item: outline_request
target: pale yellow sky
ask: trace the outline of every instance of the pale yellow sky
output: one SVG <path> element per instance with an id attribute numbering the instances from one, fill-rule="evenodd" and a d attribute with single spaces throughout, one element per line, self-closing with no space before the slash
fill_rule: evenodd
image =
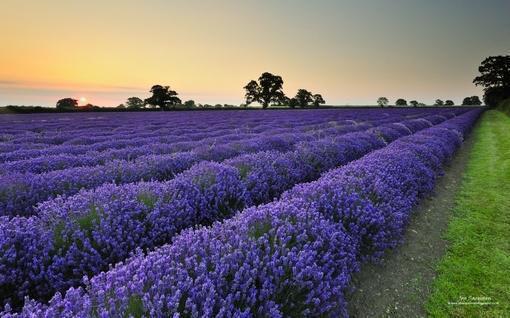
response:
<path id="1" fill-rule="evenodd" d="M 475 1 L 405 1 L 401 0 L 345 1 L 322 0 L 240 1 L 171 1 L 155 0 L 149 1 L 1 0 L 0 5 L 0 105 L 13 104 L 54 105 L 58 98 L 84 96 L 93 104 L 115 106 L 131 96 L 147 97 L 149 88 L 154 84 L 171 85 L 183 99 L 192 99 L 202 103 L 241 103 L 244 93 L 241 87 L 265 71 L 283 76 L 285 93 L 292 96 L 299 87 L 323 94 L 329 104 L 373 104 L 377 96 L 400 97 L 431 102 L 436 98 L 459 100 L 466 95 L 481 94 L 471 83 L 478 65 L 485 56 L 508 53 L 510 22 L 502 12 L 509 12 L 510 4 L 504 1 L 490 1 L 484 7 Z"/>

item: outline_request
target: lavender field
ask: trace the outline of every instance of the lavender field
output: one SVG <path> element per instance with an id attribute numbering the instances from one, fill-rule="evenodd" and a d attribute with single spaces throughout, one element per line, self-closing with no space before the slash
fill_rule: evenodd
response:
<path id="1" fill-rule="evenodd" d="M 0 115 L 0 316 L 8 317 L 348 317 L 345 293 L 352 287 L 352 276 L 363 263 L 377 261 L 387 249 L 393 248 L 401 242 L 414 207 L 433 192 L 436 178 L 442 175 L 444 165 L 452 158 L 482 112 L 479 108 L 435 108 L 345 109 L 114 113 L 93 113 L 10 115 Z"/>

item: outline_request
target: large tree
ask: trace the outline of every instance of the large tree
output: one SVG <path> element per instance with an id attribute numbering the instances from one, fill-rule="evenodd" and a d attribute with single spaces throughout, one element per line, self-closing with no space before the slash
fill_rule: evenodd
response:
<path id="1" fill-rule="evenodd" d="M 410 105 L 414 106 L 412 107 L 417 107 L 419 103 L 417 102 L 419 101 L 413 100 L 412 100 L 408 103 L 410 103 Z"/>
<path id="2" fill-rule="evenodd" d="M 57 101 L 56 106 L 57 109 L 62 110 L 74 110 L 77 108 L 78 104 L 78 100 L 71 98 L 65 98 Z"/>
<path id="3" fill-rule="evenodd" d="M 482 62 L 478 69 L 481 74 L 472 81 L 475 85 L 484 87 L 484 101 L 489 106 L 495 106 L 502 100 L 510 97 L 510 55 L 504 56 L 491 56 L 482 61 Z"/>
<path id="4" fill-rule="evenodd" d="M 132 97 L 128 98 L 125 104 L 129 109 L 139 109 L 144 107 L 145 105 L 144 101 L 140 98 L 136 97 Z"/>
<path id="5" fill-rule="evenodd" d="M 454 106 L 454 102 L 451 100 L 446 100 L 445 102 L 445 106 Z"/>
<path id="6" fill-rule="evenodd" d="M 256 102 L 260 103 L 263 107 L 263 108 L 267 108 L 271 103 L 280 103 L 283 99 L 285 95 L 283 92 L 283 81 L 282 77 L 272 74 L 268 72 L 265 72 L 259 77 L 258 82 L 254 80 L 250 81 L 244 88 L 246 92 L 245 96 L 247 105 Z"/>
<path id="7" fill-rule="evenodd" d="M 169 86 L 155 85 L 149 90 L 153 95 L 145 100 L 146 103 L 150 105 L 158 106 L 163 109 L 169 109 L 170 107 L 174 107 L 174 109 L 176 104 L 181 104 L 181 100 L 176 96 L 179 94 L 175 91 L 171 90 Z"/>
<path id="8" fill-rule="evenodd" d="M 440 99 L 436 99 L 435 104 L 433 105 L 438 106 L 442 106 L 444 105 L 444 101 Z"/>
<path id="9" fill-rule="evenodd" d="M 379 97 L 377 100 L 377 104 L 382 107 L 387 106 L 389 102 L 388 98 L 384 97 Z"/>

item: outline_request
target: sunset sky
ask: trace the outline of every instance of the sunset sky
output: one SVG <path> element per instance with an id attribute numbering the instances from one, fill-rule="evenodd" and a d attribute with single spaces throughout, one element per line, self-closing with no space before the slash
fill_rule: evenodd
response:
<path id="1" fill-rule="evenodd" d="M 374 104 L 378 96 L 387 96 L 391 101 L 399 97 L 431 103 L 437 98 L 452 99 L 457 102 L 467 95 L 481 95 L 481 90 L 471 83 L 483 58 L 492 55 L 510 54 L 510 0 L 504 0 L 282 0 L 218 0 L 214 1 L 182 0 L 109 1 L 105 0 L 0 0 L 0 105 L 12 104 L 53 106 L 62 97 L 86 98 L 88 102 L 102 106 L 116 106 L 130 96 L 149 97 L 148 91 L 153 84 L 169 85 L 178 92 L 183 100 L 192 99 L 199 103 L 242 103 L 244 93 L 242 87 L 266 70 L 284 78 L 284 92 L 293 96 L 298 88 L 305 88 L 323 95 L 328 104 Z"/>

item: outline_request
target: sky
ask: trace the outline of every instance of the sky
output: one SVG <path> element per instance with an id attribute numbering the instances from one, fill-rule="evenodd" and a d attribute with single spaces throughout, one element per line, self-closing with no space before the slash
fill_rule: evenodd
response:
<path id="1" fill-rule="evenodd" d="M 155 84 L 170 85 L 183 100 L 193 99 L 198 103 L 238 104 L 244 101 L 243 85 L 266 71 L 283 76 L 285 93 L 292 97 L 300 87 L 322 94 L 328 105 L 373 105 L 379 96 L 387 96 L 392 102 L 397 98 L 413 99 L 430 104 L 437 98 L 459 102 L 466 96 L 481 95 L 482 90 L 472 84 L 479 64 L 486 56 L 510 54 L 510 0 L 243 0 L 124 0 L 120 1 L 94 0 L 0 0 L 0 105 L 31 105 L 54 106 L 57 100 L 65 97 L 82 98 L 95 105 L 116 106 L 132 96 L 149 97 L 150 87 Z"/>

